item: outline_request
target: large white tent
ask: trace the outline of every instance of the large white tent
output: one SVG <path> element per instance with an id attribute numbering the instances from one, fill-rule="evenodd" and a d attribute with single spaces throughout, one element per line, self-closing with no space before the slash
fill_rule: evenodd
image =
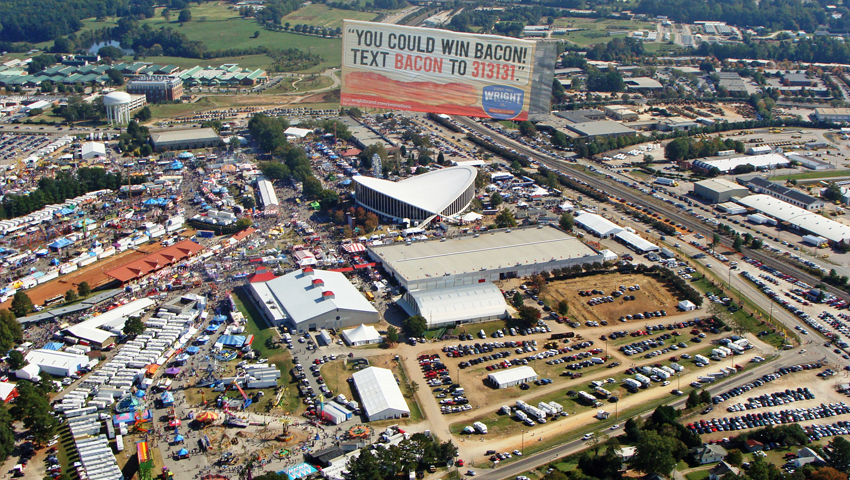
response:
<path id="1" fill-rule="evenodd" d="M 368 326 L 361 324 L 361 325 L 353 329 L 343 331 L 341 335 L 344 341 L 350 346 L 356 346 L 381 343 L 382 337 L 373 326 Z"/>
<path id="2" fill-rule="evenodd" d="M 365 411 L 369 421 L 374 421 L 387 419 L 400 418 L 405 415 L 409 415 L 410 411 L 391 370 L 377 367 L 369 367 L 352 375 L 355 387 L 360 397 L 362 406 Z"/>
<path id="3" fill-rule="evenodd" d="M 521 366 L 519 367 L 497 371 L 488 375 L 488 379 L 492 385 L 500 389 L 524 383 L 532 382 L 538 379 L 538 376 L 532 367 L 526 366 Z"/>
<path id="4" fill-rule="evenodd" d="M 507 317 L 507 307 L 504 296 L 495 284 L 487 282 L 438 289 L 408 292 L 404 297 L 404 301 L 398 303 L 411 315 L 420 315 L 426 319 L 429 328 L 433 328 L 464 323 L 487 321 Z"/>

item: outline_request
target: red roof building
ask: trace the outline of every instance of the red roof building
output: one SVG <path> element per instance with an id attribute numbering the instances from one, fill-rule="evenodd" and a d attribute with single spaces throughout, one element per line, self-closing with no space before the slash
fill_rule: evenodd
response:
<path id="1" fill-rule="evenodd" d="M 252 234 L 258 230 L 254 229 L 256 228 L 250 227 L 246 229 L 236 233 L 231 238 L 237 242 L 239 242 L 247 238 Z"/>
<path id="2" fill-rule="evenodd" d="M 204 249 L 204 247 L 190 240 L 184 240 L 173 245 L 134 261 L 106 272 L 106 275 L 120 281 L 122 283 L 140 279 L 163 268 L 176 264 L 196 254 Z"/>

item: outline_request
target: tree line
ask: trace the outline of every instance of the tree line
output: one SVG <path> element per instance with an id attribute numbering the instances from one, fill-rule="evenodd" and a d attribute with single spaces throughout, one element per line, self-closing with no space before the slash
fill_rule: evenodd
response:
<path id="1" fill-rule="evenodd" d="M 732 25 L 751 28 L 760 26 L 773 30 L 802 30 L 813 32 L 821 25 L 827 22 L 827 11 L 817 2 L 805 2 L 801 0 L 771 0 L 765 1 L 743 0 L 710 0 L 703 2 L 692 2 L 688 0 L 641 0 L 633 12 L 654 15 L 664 15 L 677 22 L 690 23 L 697 21 L 721 21 Z"/>

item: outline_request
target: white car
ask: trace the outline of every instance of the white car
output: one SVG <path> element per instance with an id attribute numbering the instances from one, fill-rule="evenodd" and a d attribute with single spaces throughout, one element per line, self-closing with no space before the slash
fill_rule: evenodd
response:
<path id="1" fill-rule="evenodd" d="M 521 456 L 523 455 L 521 451 L 517 450 L 514 450 L 513 453 L 515 456 Z"/>
<path id="2" fill-rule="evenodd" d="M 593 438 L 593 433 L 591 432 L 592 433 L 588 433 L 583 436 L 582 439 L 584 441 L 591 440 L 589 439 Z"/>
<path id="3" fill-rule="evenodd" d="M 620 426 L 619 424 L 618 424 L 616 424 L 611 427 L 610 426 L 610 430 L 615 430 L 621 427 Z"/>

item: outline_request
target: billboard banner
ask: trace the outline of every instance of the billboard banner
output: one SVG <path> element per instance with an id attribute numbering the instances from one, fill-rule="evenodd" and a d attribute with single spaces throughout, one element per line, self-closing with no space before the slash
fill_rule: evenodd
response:
<path id="1" fill-rule="evenodd" d="M 498 36 L 461 33 L 444 30 L 368 22 L 345 20 L 343 27 L 343 49 L 341 102 L 342 106 L 428 112 L 499 119 L 525 120 L 529 117 L 536 62 L 547 56 L 536 55 L 537 43 L 529 40 Z"/>

